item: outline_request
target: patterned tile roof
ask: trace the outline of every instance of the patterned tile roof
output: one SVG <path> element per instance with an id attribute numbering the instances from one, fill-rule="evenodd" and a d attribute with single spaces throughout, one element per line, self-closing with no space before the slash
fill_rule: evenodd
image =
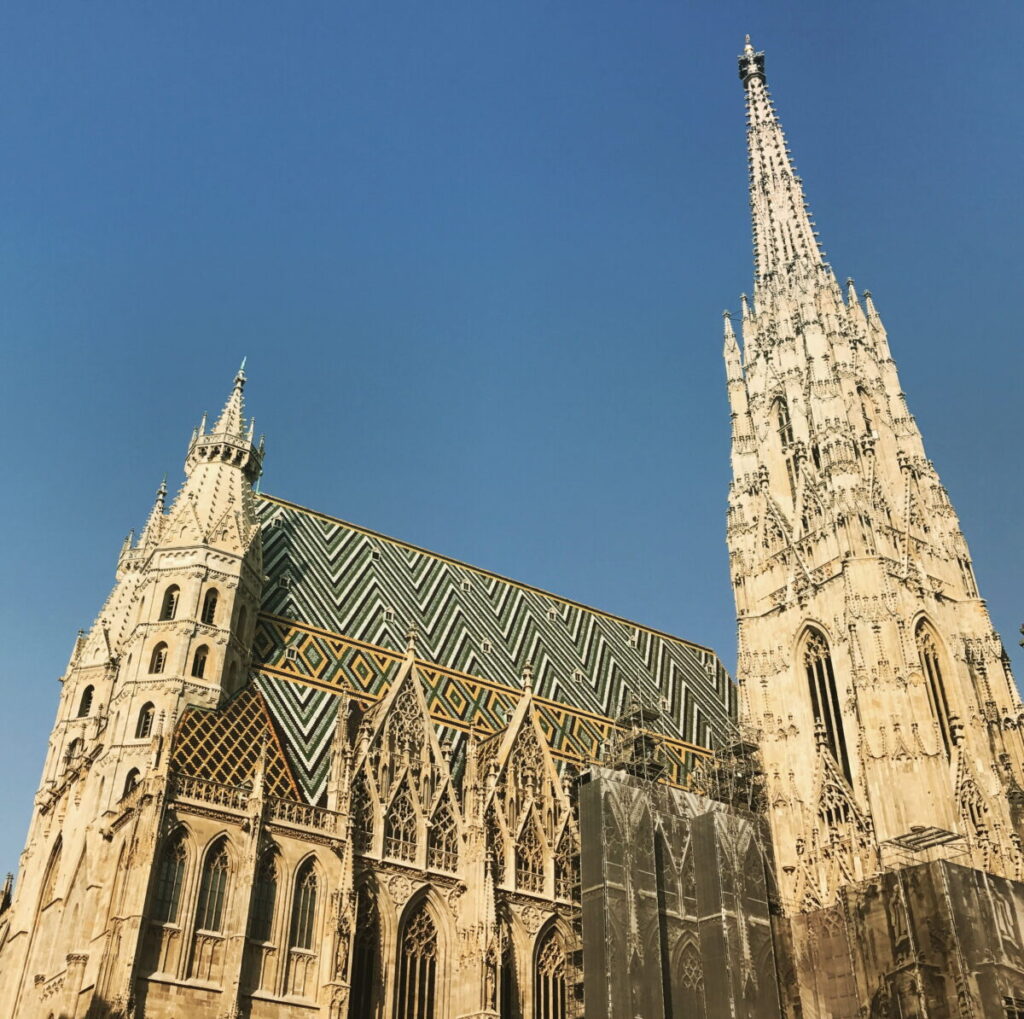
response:
<path id="1" fill-rule="evenodd" d="M 329 746 L 340 692 L 373 703 L 387 690 L 411 626 L 417 627 L 421 673 L 432 677 L 428 698 L 433 716 L 456 735 L 476 723 L 492 730 L 503 726 L 521 690 L 521 668 L 530 663 L 551 746 L 563 760 L 592 761 L 613 732 L 611 720 L 622 712 L 631 696 L 661 708 L 664 718 L 654 726 L 671 737 L 680 775 L 690 748 L 715 746 L 731 726 L 736 710 L 735 688 L 714 652 L 704 647 L 284 501 L 262 494 L 257 501 L 262 523 L 265 588 L 256 645 L 260 687 L 285 739 L 292 770 L 309 799 L 317 800 L 325 788 Z"/>

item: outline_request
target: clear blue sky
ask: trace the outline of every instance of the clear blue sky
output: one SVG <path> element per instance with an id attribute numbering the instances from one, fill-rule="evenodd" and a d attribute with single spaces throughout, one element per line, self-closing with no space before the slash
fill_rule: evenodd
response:
<path id="1" fill-rule="evenodd" d="M 1020 324 L 1022 127 L 1019 101 L 1022 4 L 824 3 L 537 2 L 144 4 L 108 1 L 8 5 L 0 33 L 0 289 L 6 582 L 2 587 L 5 710 L 0 713 L 0 869 L 15 868 L 73 634 L 91 624 L 109 588 L 122 535 L 142 523 L 164 471 L 176 487 L 191 426 L 222 403 L 240 357 L 249 355 L 249 406 L 268 439 L 265 490 L 716 647 L 732 669 L 736 650 L 723 527 L 729 448 L 719 314 L 751 286 L 742 93 L 734 62 L 746 31 L 767 54 L 770 82 L 835 271 L 874 292 L 927 446 L 958 508 L 993 615 L 1021 670 L 1016 628 L 1021 620 Z"/>

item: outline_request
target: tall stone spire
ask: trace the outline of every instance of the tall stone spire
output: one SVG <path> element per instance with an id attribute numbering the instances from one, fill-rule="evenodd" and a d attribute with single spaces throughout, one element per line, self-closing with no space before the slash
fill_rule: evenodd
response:
<path id="1" fill-rule="evenodd" d="M 742 715 L 761 748 L 782 897 L 789 912 L 809 911 L 833 902 L 844 883 L 885 870 L 891 847 L 925 829 L 981 869 L 1011 877 L 1024 873 L 1024 805 L 1024 753 L 1024 711 L 975 581 L 960 524 L 906 404 L 884 327 L 868 293 L 860 300 L 851 280 L 845 297 L 821 251 L 765 82 L 764 57 L 748 41 L 738 61 L 746 99 L 755 267 L 755 306 L 742 300 L 742 354 L 727 317 L 723 352 L 732 418 L 732 467 L 727 536 L 738 623 Z"/>
<path id="2" fill-rule="evenodd" d="M 755 299 L 764 301 L 767 289 L 780 286 L 791 278 L 806 279 L 828 273 L 804 196 L 801 179 L 797 176 L 766 83 L 764 53 L 755 51 L 747 35 L 743 52 L 739 58 L 739 74 L 746 92 L 748 158 L 755 261 Z"/>

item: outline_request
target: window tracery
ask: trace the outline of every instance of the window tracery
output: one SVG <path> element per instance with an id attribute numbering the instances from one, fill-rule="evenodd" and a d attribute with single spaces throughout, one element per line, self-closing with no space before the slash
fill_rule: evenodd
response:
<path id="1" fill-rule="evenodd" d="M 396 794 L 385 818 L 384 835 L 384 855 L 399 860 L 410 862 L 416 858 L 416 841 L 417 818 L 411 795 L 407 786 L 404 782 Z"/>
<path id="2" fill-rule="evenodd" d="M 428 834 L 427 861 L 430 867 L 447 871 L 455 871 L 458 865 L 458 835 L 456 822 L 446 795 L 434 813 Z"/>
<path id="3" fill-rule="evenodd" d="M 160 922 L 174 924 L 177 920 L 182 885 L 187 859 L 187 850 L 185 840 L 185 833 L 181 831 L 171 838 L 164 848 L 161 858 L 154 903 L 154 919 Z"/>
<path id="4" fill-rule="evenodd" d="M 223 910 L 226 893 L 229 863 L 226 840 L 221 840 L 207 856 L 203 870 L 196 916 L 196 929 L 218 933 L 222 930 Z"/>
<path id="5" fill-rule="evenodd" d="M 542 892 L 544 887 L 544 855 L 542 841 L 537 830 L 535 817 L 531 814 L 524 825 L 516 845 L 515 861 L 516 865 L 516 885 L 521 889 L 533 892 Z"/>
<path id="6" fill-rule="evenodd" d="M 566 956 L 563 941 L 556 928 L 552 927 L 537 945 L 534 986 L 534 1019 L 567 1019 L 568 989 Z"/>
<path id="7" fill-rule="evenodd" d="M 423 722 L 420 707 L 411 684 L 407 682 L 399 692 L 391 706 L 386 726 L 386 742 L 391 753 L 406 758 L 419 758 L 422 754 L 424 743 Z"/>
<path id="8" fill-rule="evenodd" d="M 299 869 L 296 875 L 291 928 L 291 948 L 309 951 L 313 949 L 318 889 L 318 880 L 314 862 L 310 858 Z"/>
<path id="9" fill-rule="evenodd" d="M 438 938 L 437 930 L 425 901 L 421 900 L 406 919 L 400 944 L 400 956 L 399 977 L 396 998 L 396 1019 L 434 1019 L 436 1011 Z"/>
<path id="10" fill-rule="evenodd" d="M 847 781 L 852 781 L 838 694 L 830 651 L 825 636 L 815 629 L 809 629 L 804 639 L 803 658 L 811 699 L 815 723 L 822 728 L 826 745 L 830 753 L 840 766 Z"/>

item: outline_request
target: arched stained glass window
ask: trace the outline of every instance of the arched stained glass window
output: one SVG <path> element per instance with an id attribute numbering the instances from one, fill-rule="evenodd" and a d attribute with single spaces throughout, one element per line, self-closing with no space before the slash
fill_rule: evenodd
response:
<path id="1" fill-rule="evenodd" d="M 250 937 L 258 941 L 267 942 L 272 941 L 274 913 L 277 895 L 279 868 L 278 853 L 272 849 L 264 853 L 257 871 L 253 894 L 250 928 Z"/>
<path id="2" fill-rule="evenodd" d="M 355 939 L 352 955 L 351 995 L 350 1015 L 368 1019 L 378 1019 L 382 1010 L 382 983 L 380 970 L 381 952 L 381 931 L 376 899 L 371 889 L 364 885 L 358 890 L 357 919 L 354 935 Z"/>
<path id="3" fill-rule="evenodd" d="M 313 859 L 309 859 L 299 869 L 296 875 L 291 928 L 291 947 L 306 950 L 312 950 L 314 942 L 318 886 L 318 880 Z"/>
<path id="4" fill-rule="evenodd" d="M 221 839 L 208 854 L 204 865 L 196 916 L 196 929 L 220 933 L 222 927 L 223 913 L 229 869 L 229 861 L 226 840 Z"/>
<path id="5" fill-rule="evenodd" d="M 537 947 L 534 980 L 534 1019 L 567 1019 L 568 989 L 566 954 L 563 941 L 557 930 L 553 926 L 541 939 Z"/>
<path id="6" fill-rule="evenodd" d="M 395 1014 L 396 1019 L 436 1019 L 438 935 L 436 927 L 425 901 L 421 901 L 408 916 L 404 925 L 399 944 L 400 957 Z"/>
<path id="7" fill-rule="evenodd" d="M 158 872 L 153 914 L 155 921 L 167 923 L 175 923 L 178 915 L 181 891 L 187 859 L 187 852 L 184 832 L 179 832 L 166 844 L 162 853 Z"/>
<path id="8" fill-rule="evenodd" d="M 830 651 L 824 635 L 819 630 L 809 629 L 803 641 L 803 661 L 806 673 L 815 723 L 823 728 L 827 747 L 848 781 L 852 781 L 839 698 Z"/>

